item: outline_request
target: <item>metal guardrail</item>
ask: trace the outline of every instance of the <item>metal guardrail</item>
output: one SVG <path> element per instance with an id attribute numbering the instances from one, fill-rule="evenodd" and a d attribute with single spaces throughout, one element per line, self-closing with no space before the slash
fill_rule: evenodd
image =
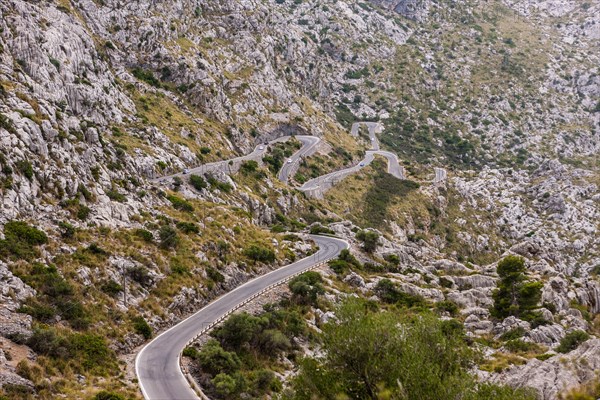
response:
<path id="1" fill-rule="evenodd" d="M 330 258 L 285 278 L 275 283 L 270 285 L 241 302 L 236 305 L 200 331 L 191 339 L 187 342 L 184 348 L 179 354 L 179 364 L 181 370 L 192 390 L 203 400 L 210 400 L 203 392 L 201 388 L 187 369 L 183 366 L 182 361 L 183 350 L 197 340 L 203 335 L 208 333 L 235 311 L 276 287 L 281 285 L 302 274 L 309 271 L 325 265 L 332 258 Z"/>

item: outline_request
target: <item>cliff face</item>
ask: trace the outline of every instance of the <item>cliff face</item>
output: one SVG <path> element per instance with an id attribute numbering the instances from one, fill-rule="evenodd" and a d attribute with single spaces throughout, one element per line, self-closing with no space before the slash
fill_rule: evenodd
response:
<path id="1" fill-rule="evenodd" d="M 256 144 L 283 134 L 302 133 L 323 136 L 326 142 L 312 160 L 323 173 L 340 167 L 365 147 L 346 134 L 352 121 L 379 120 L 385 128 L 380 136 L 382 147 L 397 153 L 414 180 L 431 181 L 432 166 L 449 168 L 450 180 L 437 187 L 422 185 L 415 209 L 427 202 L 433 206 L 417 216 L 401 204 L 376 227 L 388 233 L 389 245 L 383 249 L 416 264 L 425 277 L 441 265 L 470 261 L 484 277 L 464 282 L 463 274 L 447 274 L 453 283 L 445 295 L 463 306 L 471 332 L 486 335 L 499 329 L 486 313 L 495 277 L 493 261 L 506 251 L 526 256 L 531 275 L 544 281 L 544 301 L 557 308 L 550 313 L 555 330 L 531 332 L 530 340 L 555 346 L 565 332 L 591 322 L 571 311 L 575 302 L 596 315 L 600 303 L 594 270 L 600 263 L 599 225 L 600 145 L 600 7 L 596 2 L 560 1 L 352 1 L 290 0 L 162 1 L 78 0 L 34 1 L 8 0 L 0 4 L 0 226 L 11 220 L 27 220 L 46 230 L 55 242 L 40 254 L 37 261 L 52 263 L 58 255 L 72 255 L 107 228 L 123 231 L 147 227 L 158 239 L 158 225 L 185 218 L 165 211 L 171 203 L 151 179 L 211 161 L 226 159 L 251 151 Z M 282 186 L 271 175 L 256 182 L 218 177 L 221 181 L 237 185 L 233 195 L 218 190 L 181 188 L 182 195 L 197 201 L 196 210 L 211 210 L 212 216 L 194 214 L 189 220 L 201 226 L 207 244 L 193 248 L 193 261 L 222 266 L 234 283 L 246 266 L 224 256 L 215 243 L 222 239 L 239 252 L 247 239 L 232 230 L 236 226 L 252 226 L 267 243 L 275 236 L 264 226 L 284 223 L 281 215 L 312 221 L 307 210 L 322 219 L 338 219 L 361 207 L 334 190 L 326 203 L 314 204 Z M 63 274 L 84 287 L 95 285 L 95 273 L 119 279 L 120 265 L 147 265 L 155 282 L 163 282 L 170 256 L 161 253 L 164 263 L 154 260 L 155 251 L 138 244 L 148 262 L 137 260 L 124 249 L 114 250 L 114 261 L 96 265 L 65 263 Z M 16 297 L 2 291 L 2 317 L 15 320 L 15 330 L 31 331 L 31 318 L 15 311 L 34 292 L 19 279 L 15 259 L 0 266 Z M 175 293 L 182 309 L 193 310 L 200 295 L 179 281 L 160 292 L 165 302 Z M 140 306 L 157 328 L 174 322 L 178 313 L 158 316 L 154 306 Z M 81 234 L 77 242 L 61 245 L 64 222 L 73 225 Z M 141 305 L 150 293 L 141 286 L 132 295 Z M 441 290 L 441 283 L 416 281 L 427 290 Z M 444 233 L 430 223 L 437 218 L 444 223 Z M 365 179 L 349 189 L 360 191 Z M 340 228 L 340 234 L 351 237 L 352 232 Z M 234 214 L 235 222 L 219 218 Z M 202 295 L 217 293 L 206 287 Z M 507 371 L 501 379 L 514 380 Z"/>

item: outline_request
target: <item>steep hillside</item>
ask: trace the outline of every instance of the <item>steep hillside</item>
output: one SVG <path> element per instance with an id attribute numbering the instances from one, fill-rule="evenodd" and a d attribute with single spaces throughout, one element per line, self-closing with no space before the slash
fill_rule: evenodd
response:
<path id="1" fill-rule="evenodd" d="M 156 334 L 245 280 L 314 252 L 312 243 L 301 238 L 300 232 L 333 232 L 353 242 L 353 251 L 367 267 L 354 268 L 366 281 L 389 277 L 403 289 L 434 301 L 453 301 L 461 309 L 455 316 L 482 348 L 487 362 L 479 363 L 481 379 L 535 387 L 550 400 L 565 388 L 588 382 L 592 377 L 582 373 L 552 384 L 519 378 L 540 368 L 560 372 L 561 364 L 549 357 L 566 335 L 579 329 L 598 336 L 600 244 L 600 5 L 595 1 L 307 0 L 178 0 L 166 2 L 95 0 L 0 1 L 0 281 L 0 335 L 0 398 L 91 398 L 103 389 L 139 399 L 140 395 L 131 364 L 137 348 Z M 544 287 L 536 305 L 544 320 L 491 315 L 493 289 L 498 285 L 497 262 L 510 253 L 525 257 L 528 278 Z M 348 133 L 353 122 L 377 121 L 382 149 L 397 153 L 409 179 L 401 181 L 387 173 L 382 159 L 339 182 L 319 200 L 296 190 L 305 181 L 359 163 L 372 144 L 362 131 L 356 138 Z M 295 140 L 266 144 L 273 139 L 302 134 L 322 137 L 314 154 L 303 158 L 289 185 L 278 180 L 278 172 L 300 146 Z M 239 170 L 171 176 L 193 168 L 251 153 L 260 144 L 265 157 L 241 164 Z M 501 348 L 501 336 L 516 326 L 523 328 L 523 340 L 549 349 L 510 357 Z M 380 238 L 367 253 L 356 233 L 369 228 Z M 343 291 L 374 295 L 370 288 L 352 288 L 341 275 L 333 286 Z M 433 184 L 433 167 L 447 168 L 449 177 Z M 600 347 L 593 341 L 581 353 L 594 354 Z M 318 303 L 304 310 L 304 318 L 321 309 Z M 399 267 L 389 270 L 390 256 Z"/>

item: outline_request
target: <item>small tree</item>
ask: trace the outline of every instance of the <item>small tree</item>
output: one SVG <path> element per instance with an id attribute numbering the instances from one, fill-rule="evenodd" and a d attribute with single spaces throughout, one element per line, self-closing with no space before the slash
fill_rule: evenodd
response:
<path id="1" fill-rule="evenodd" d="M 511 255 L 500 261 L 497 268 L 498 275 L 500 276 L 500 281 L 497 288 L 492 295 L 494 302 L 491 312 L 492 316 L 499 318 L 505 318 L 512 315 L 527 320 L 536 319 L 537 313 L 533 312 L 541 299 L 541 290 L 543 285 L 539 282 L 525 282 L 526 277 L 525 272 L 526 271 L 524 259 L 521 257 Z"/>
<path id="2" fill-rule="evenodd" d="M 369 253 L 373 253 L 376 249 L 379 244 L 379 234 L 373 231 L 368 231 L 362 230 L 357 233 L 356 236 L 357 239 L 362 242 L 364 250 Z"/>

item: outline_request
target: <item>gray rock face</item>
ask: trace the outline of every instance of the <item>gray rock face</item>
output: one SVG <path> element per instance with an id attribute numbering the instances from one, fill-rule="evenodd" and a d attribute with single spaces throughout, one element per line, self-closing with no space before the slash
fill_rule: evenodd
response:
<path id="1" fill-rule="evenodd" d="M 20 335 L 29 336 L 31 332 L 32 317 L 26 314 L 18 313 L 17 310 L 24 300 L 35 295 L 36 291 L 27 285 L 20 279 L 12 274 L 5 263 L 0 261 L 0 336 Z"/>
<path id="2" fill-rule="evenodd" d="M 526 337 L 530 339 L 532 342 L 542 344 L 547 346 L 552 347 L 556 346 L 565 335 L 565 331 L 562 326 L 557 324 L 551 325 L 543 325 L 536 328 L 527 333 Z"/>
<path id="3" fill-rule="evenodd" d="M 559 393 L 587 382 L 595 377 L 595 373 L 600 367 L 600 339 L 593 339 L 585 342 L 576 349 L 566 355 L 560 354 L 543 361 L 533 359 L 523 366 L 515 366 L 504 372 L 493 377 L 494 382 L 503 382 L 516 387 L 531 387 L 537 390 L 541 400 L 552 400 L 557 399 Z"/>
<path id="4" fill-rule="evenodd" d="M 359 288 L 365 288 L 365 282 L 363 278 L 355 272 L 351 272 L 342 280 L 352 286 Z"/>

